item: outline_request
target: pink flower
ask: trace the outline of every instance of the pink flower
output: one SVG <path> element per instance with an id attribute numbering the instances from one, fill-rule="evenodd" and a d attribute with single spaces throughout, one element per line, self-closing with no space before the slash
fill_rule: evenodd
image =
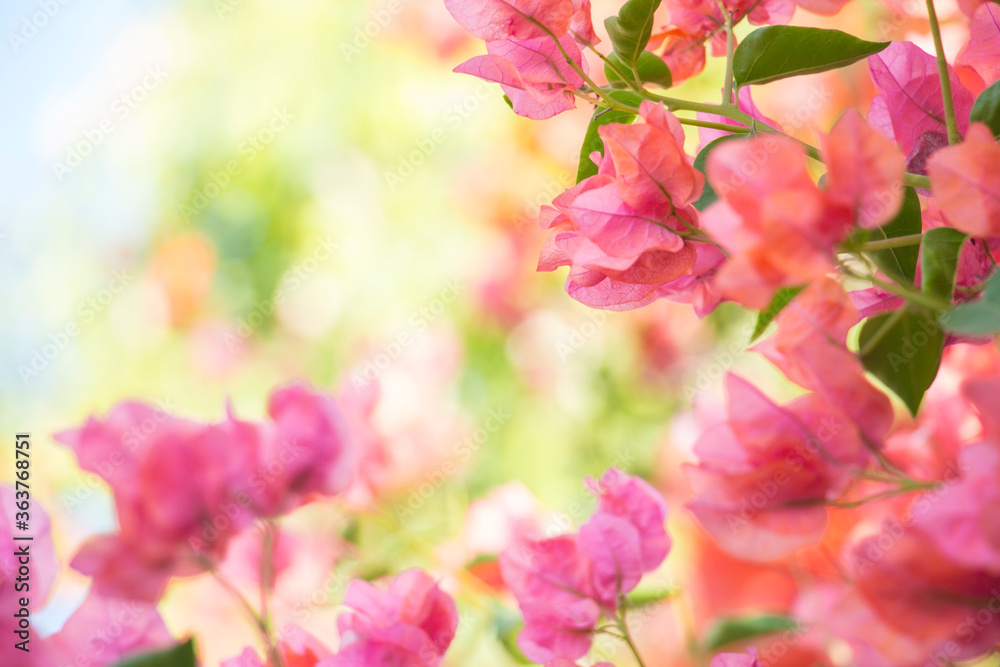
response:
<path id="1" fill-rule="evenodd" d="M 485 41 L 509 39 L 521 40 L 526 39 L 547 38 L 546 28 L 558 37 L 566 36 L 574 17 L 574 0 L 445 0 L 445 5 L 454 18 L 472 35 Z"/>
<path id="2" fill-rule="evenodd" d="M 966 65 L 972 67 L 984 80 L 986 84 L 990 84 L 1000 78 L 1000 5 L 993 2 L 984 2 L 975 11 L 972 18 L 970 29 L 971 33 L 969 43 L 965 45 L 959 53 L 955 61 L 957 65 Z"/>
<path id="3" fill-rule="evenodd" d="M 581 667 L 572 660 L 562 658 L 556 658 L 545 663 L 544 667 Z M 614 667 L 613 663 L 602 661 L 593 665 L 593 667 Z"/>
<path id="4" fill-rule="evenodd" d="M 893 42 L 885 50 L 868 58 L 872 78 L 880 93 L 873 100 L 867 121 L 886 137 L 896 141 L 904 153 L 914 157 L 913 152 L 924 135 L 945 135 L 944 112 L 940 82 L 935 58 L 910 42 Z M 969 116 L 974 99 L 971 93 L 963 86 L 955 72 L 949 66 L 949 77 L 954 99 L 959 132 L 964 134 L 968 126 Z"/>
<path id="5" fill-rule="evenodd" d="M 159 597 L 170 577 L 196 575 L 222 559 L 231 538 L 258 517 L 275 516 L 308 501 L 313 494 L 333 494 L 345 488 L 353 471 L 353 445 L 346 434 L 343 418 L 332 399 L 298 385 L 274 392 L 268 408 L 273 422 L 258 423 L 241 422 L 229 415 L 224 422 L 207 425 L 177 418 L 139 403 L 124 403 L 112 408 L 103 422 L 91 417 L 83 427 L 55 435 L 56 439 L 74 450 L 82 468 L 100 475 L 111 485 L 118 516 L 119 533 L 92 538 L 83 545 L 71 563 L 73 568 L 94 578 L 98 590 L 107 595 L 151 601 Z"/>
<path id="6" fill-rule="evenodd" d="M 880 446 L 894 421 L 894 412 L 889 398 L 869 383 L 858 358 L 845 347 L 848 332 L 861 318 L 841 286 L 835 279 L 824 277 L 812 283 L 789 304 L 776 318 L 778 332 L 755 347 L 795 383 L 815 392 L 832 406 L 838 406 L 872 446 Z"/>
<path id="7" fill-rule="evenodd" d="M 918 518 L 917 525 L 947 558 L 967 568 L 984 570 L 1000 576 L 1000 518 L 995 510 L 1000 502 L 1000 491 L 996 484 L 1000 471 L 1000 443 L 984 442 L 964 448 L 960 454 L 959 467 L 963 472 L 963 477 L 946 485 L 936 497 L 936 501 Z"/>
<path id="8" fill-rule="evenodd" d="M 580 529 L 580 546 L 592 561 L 594 586 L 598 597 L 606 606 L 614 607 L 617 596 L 635 589 L 643 575 L 658 568 L 669 552 L 671 542 L 665 528 L 667 506 L 663 496 L 643 479 L 627 475 L 616 467 L 604 472 L 599 482 L 588 478 L 585 482 L 599 498 L 598 509 Z"/>
<path id="9" fill-rule="evenodd" d="M 204 425 L 163 414 L 139 403 L 124 403 L 112 408 L 103 422 L 91 417 L 83 427 L 57 434 L 54 438 L 74 450 L 82 468 L 100 475 L 112 486 L 118 517 L 119 533 L 91 538 L 81 547 L 70 566 L 95 579 L 97 591 L 112 596 L 152 601 L 158 598 L 170 577 L 197 574 L 206 570 L 209 561 L 221 559 L 230 537 L 253 521 L 247 489 L 255 464 L 260 433 L 253 426 L 230 419 L 218 424 Z"/>
<path id="10" fill-rule="evenodd" d="M 357 446 L 349 430 L 346 416 L 331 395 L 315 391 L 305 385 L 295 384 L 273 391 L 269 399 L 268 412 L 274 426 L 271 436 L 260 440 L 260 461 L 257 472 L 251 482 L 251 494 L 262 516 L 276 516 L 291 510 L 316 496 L 332 496 L 344 491 L 353 478 L 357 455 Z"/>
<path id="11" fill-rule="evenodd" d="M 339 617 L 338 623 L 341 639 L 341 647 L 338 653 L 319 662 L 316 667 L 435 667 L 439 665 L 457 630 L 458 614 L 454 601 L 438 587 L 434 580 L 421 570 L 408 570 L 393 577 L 385 590 L 361 580 L 351 581 L 343 603 L 355 611 Z"/>
<path id="12" fill-rule="evenodd" d="M 534 119 L 545 119 L 575 107 L 574 92 L 585 83 L 575 68 L 565 58 L 570 57 L 576 68 L 586 71 L 587 64 L 577 44 L 595 44 L 599 41 L 593 29 L 590 13 L 590 0 L 446 0 L 446 6 L 459 23 L 473 35 L 486 41 L 488 55 L 475 57 L 455 68 L 456 72 L 469 74 L 500 84 L 517 114 Z"/>
<path id="13" fill-rule="evenodd" d="M 870 455 L 843 413 L 820 400 L 815 394 L 803 396 L 784 406 L 777 406 L 746 381 L 730 374 L 727 379 L 729 419 L 705 431 L 694 447 L 699 463 L 685 468 L 696 499 L 688 506 L 701 524 L 726 552 L 747 560 L 764 561 L 784 557 L 798 548 L 818 541 L 826 524 L 826 502 L 838 498 L 850 480 L 852 466 L 865 466 Z"/>
<path id="14" fill-rule="evenodd" d="M 913 519 L 920 517 L 922 506 L 935 503 L 932 491 L 915 499 L 912 509 L 899 520 L 888 520 L 880 532 L 857 540 L 848 549 L 848 571 L 859 593 L 885 623 L 899 632 L 942 647 L 950 647 L 949 660 L 961 661 L 978 656 L 994 647 L 1000 637 L 1000 624 L 976 622 L 977 613 L 984 609 L 995 608 L 1000 600 L 1000 577 L 997 573 L 957 564 L 938 550 L 936 544 L 920 530 L 907 530 Z"/>
<path id="15" fill-rule="evenodd" d="M 928 161 L 927 168 L 935 198 L 945 215 L 950 225 L 972 236 L 981 237 L 1000 236 L 1000 171 L 996 168 L 1000 160 L 1000 147 L 994 138 L 991 130 L 984 124 L 976 123 L 969 128 L 965 141 L 960 144 L 940 149 Z"/>
<path id="16" fill-rule="evenodd" d="M 517 600 L 526 624 L 518 639 L 518 644 L 527 657 L 540 663 L 562 657 L 572 661 L 586 654 L 592 644 L 592 634 L 603 610 L 615 611 L 621 596 L 634 589 L 643 575 L 659 567 L 669 551 L 670 539 L 664 526 L 667 512 L 666 503 L 658 491 L 641 479 L 611 467 L 598 481 L 589 478 L 586 483 L 600 498 L 596 511 L 581 528 L 579 535 L 566 535 L 540 540 L 523 540 L 508 547 L 499 558 L 504 581 Z"/>
<path id="17" fill-rule="evenodd" d="M 518 638 L 518 644 L 527 657 L 538 662 L 544 662 L 556 657 L 579 658 L 586 654 L 592 642 L 591 634 L 600 616 L 600 605 L 594 600 L 597 596 L 593 582 L 593 566 L 576 535 L 566 535 L 548 539 L 524 542 L 506 549 L 499 558 L 504 581 L 517 600 L 524 616 L 525 626 Z"/>
<path id="18" fill-rule="evenodd" d="M 661 297 L 693 303 L 700 314 L 713 308 L 718 298 L 706 282 L 724 258 L 717 248 L 707 243 L 686 240 L 684 236 L 697 230 L 697 213 L 691 205 L 702 192 L 703 178 L 683 149 L 684 133 L 676 117 L 659 105 L 644 101 L 639 113 L 646 122 L 632 125 L 610 124 L 598 130 L 605 145 L 605 156 L 592 155 L 599 166 L 598 174 L 584 180 L 555 199 L 552 208 L 543 208 L 542 224 L 553 230 L 539 258 L 539 271 L 549 271 L 565 265 L 572 266 L 565 286 L 571 297 L 593 307 L 617 310 L 636 308 Z"/>
<path id="19" fill-rule="evenodd" d="M 92 589 L 83 602 L 64 624 L 61 630 L 46 640 L 46 653 L 51 665 L 70 665 L 85 664 L 94 667 L 117 664 L 126 658 L 148 652 L 165 649 L 175 643 L 154 604 L 139 601 L 107 598 Z"/>
<path id="20" fill-rule="evenodd" d="M 566 61 L 556 43 L 547 36 L 532 39 L 516 40 L 506 39 L 486 42 L 488 55 L 474 57 L 456 67 L 454 72 L 470 74 L 487 81 L 499 83 L 511 102 L 515 113 L 533 119 L 542 120 L 575 107 L 575 97 L 573 93 L 585 83 L 580 76 Z M 578 66 L 583 67 L 583 57 L 572 37 L 565 36 L 559 42 Z"/>
<path id="21" fill-rule="evenodd" d="M 821 150 L 828 169 L 827 195 L 832 201 L 853 211 L 856 223 L 863 228 L 872 229 L 885 224 L 897 214 L 902 203 L 904 159 L 892 142 L 879 134 L 854 110 L 848 110 L 837 121 L 829 134 L 822 137 Z"/>
<path id="22" fill-rule="evenodd" d="M 727 297 L 750 308 L 765 309 L 777 288 L 794 286 L 817 279 L 833 270 L 833 247 L 846 236 L 852 221 L 852 211 L 831 201 L 814 183 L 808 171 L 804 150 L 790 139 L 767 136 L 723 143 L 710 154 L 707 166 L 708 178 L 720 199 L 702 213 L 702 227 L 730 251 L 730 258 L 715 275 L 715 286 Z"/>

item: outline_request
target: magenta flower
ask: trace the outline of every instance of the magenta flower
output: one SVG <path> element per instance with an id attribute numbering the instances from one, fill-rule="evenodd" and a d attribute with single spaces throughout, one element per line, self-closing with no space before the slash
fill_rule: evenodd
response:
<path id="1" fill-rule="evenodd" d="M 458 624 L 458 614 L 454 601 L 423 571 L 414 569 L 403 572 L 392 578 L 387 588 L 382 589 L 362 580 L 351 581 L 343 603 L 354 610 L 337 619 L 342 642 L 338 653 L 317 663 L 317 667 L 437 667 L 455 636 Z"/>
<path id="2" fill-rule="evenodd" d="M 613 468 L 605 472 L 600 481 L 588 480 L 588 485 L 599 497 L 598 508 L 577 535 L 564 535 L 542 540 L 525 540 L 506 549 L 499 558 L 504 582 L 517 600 L 525 621 L 525 626 L 518 638 L 518 644 L 527 657 L 540 663 L 560 658 L 575 660 L 585 655 L 591 646 L 593 631 L 602 613 L 613 614 L 618 609 L 621 596 L 635 589 L 643 574 L 657 569 L 670 549 L 670 539 L 664 526 L 668 509 L 662 496 L 645 481 Z"/>

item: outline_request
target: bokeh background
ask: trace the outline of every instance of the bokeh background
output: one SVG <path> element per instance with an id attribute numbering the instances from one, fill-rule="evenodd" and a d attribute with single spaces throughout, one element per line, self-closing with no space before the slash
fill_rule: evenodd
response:
<path id="1" fill-rule="evenodd" d="M 710 414 L 724 370 L 736 369 L 791 395 L 767 366 L 745 353 L 749 315 L 727 306 L 700 322 L 687 307 L 661 303 L 626 314 L 589 311 L 564 295 L 561 276 L 533 272 L 543 234 L 536 223 L 538 207 L 572 184 L 589 108 L 537 123 L 514 116 L 496 88 L 450 70 L 483 48 L 454 24 L 440 0 L 107 0 L 101 2 L 5 0 L 0 7 L 0 131 L 4 135 L 0 160 L 0 422 L 7 434 L 26 429 L 35 435 L 34 490 L 52 514 L 59 555 L 66 560 L 85 537 L 114 528 L 114 512 L 104 483 L 83 473 L 50 435 L 129 397 L 156 403 L 171 414 L 213 421 L 222 417 L 228 400 L 239 416 L 258 417 L 271 388 L 296 378 L 359 400 L 376 383 L 382 387 L 371 420 L 393 454 L 377 491 L 378 502 L 356 497 L 361 519 L 348 521 L 325 505 L 292 517 L 303 541 L 288 559 L 288 597 L 326 590 L 302 624 L 331 644 L 340 576 L 387 572 L 417 563 L 456 581 L 490 531 L 488 518 L 466 519 L 468 503 L 516 479 L 547 509 L 577 525 L 590 513 L 581 479 L 614 464 L 653 480 L 672 500 L 683 497 L 679 471 L 694 433 L 693 398 Z M 872 92 L 863 63 L 839 72 L 764 87 L 757 103 L 794 133 L 812 139 L 846 105 L 866 110 Z M 162 607 L 175 633 L 198 632 L 206 665 L 233 654 L 253 639 L 209 580 L 177 584 Z M 659 585 L 698 585 L 696 570 L 727 571 L 734 605 L 758 592 L 759 607 L 791 595 L 788 581 L 730 563 L 692 529 L 674 502 L 670 528 L 682 536 Z M 496 637 L 500 614 L 479 597 L 460 597 L 465 620 L 449 664 L 514 664 Z M 868 39 L 903 38 L 925 43 L 924 22 L 896 14 L 875 0 L 857 0 L 832 23 Z M 50 605 L 34 618 L 42 631 L 57 630 L 86 593 L 87 580 L 66 568 Z M 707 612 L 685 602 L 663 612 L 680 620 L 655 633 L 659 653 L 684 652 L 684 632 L 697 632 Z M 706 73 L 676 94 L 704 100 L 717 98 L 722 63 L 711 62 Z M 361 546 L 353 557 L 323 537 L 347 532 Z M 594 0 L 595 23 L 616 11 L 618 2 Z M 953 54 L 963 38 L 958 27 L 948 47 Z M 796 24 L 821 23 L 799 10 Z"/>

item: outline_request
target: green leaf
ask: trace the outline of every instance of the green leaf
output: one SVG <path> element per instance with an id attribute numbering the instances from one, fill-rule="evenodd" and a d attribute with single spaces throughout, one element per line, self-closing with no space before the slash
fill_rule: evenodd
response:
<path id="1" fill-rule="evenodd" d="M 925 232 L 921 245 L 922 291 L 951 303 L 953 294 L 956 271 L 961 250 L 968 236 L 954 228 L 940 227 Z"/>
<path id="2" fill-rule="evenodd" d="M 861 329 L 859 342 L 862 365 L 900 398 L 915 417 L 925 393 L 937 375 L 944 344 L 944 334 L 932 311 L 923 307 L 909 306 L 901 310 L 872 317 L 867 320 Z"/>
<path id="3" fill-rule="evenodd" d="M 613 123 L 623 123 L 628 124 L 634 121 L 636 114 L 605 108 L 598 108 L 595 112 L 588 127 L 581 147 L 577 178 L 577 183 L 588 177 L 595 175 L 599 169 L 589 157 L 592 152 L 597 151 L 604 155 L 604 144 L 597 131 L 601 126 Z M 640 96 L 629 91 L 611 91 L 609 96 L 618 101 L 630 106 L 638 107 L 642 100 Z"/>
<path id="4" fill-rule="evenodd" d="M 947 330 L 960 334 L 972 336 L 982 336 L 994 334 L 1000 331 L 1000 273 L 995 273 L 986 284 L 981 297 L 978 301 L 962 304 L 944 313 L 939 317 L 939 321 Z"/>
<path id="5" fill-rule="evenodd" d="M 710 142 L 705 147 L 696 157 L 693 163 L 694 168 L 705 174 L 708 156 L 716 147 L 726 141 L 738 139 L 745 139 L 746 135 L 734 134 L 732 135 L 725 135 Z M 717 200 L 718 196 L 706 178 L 705 185 L 702 193 L 698 200 L 693 204 L 698 211 L 702 211 Z"/>
<path id="6" fill-rule="evenodd" d="M 737 85 L 762 84 L 788 77 L 826 71 L 843 67 L 882 51 L 891 42 L 868 42 L 838 30 L 785 26 L 766 26 L 751 32 L 737 47 L 734 54 L 733 73 Z"/>
<path id="7" fill-rule="evenodd" d="M 196 660 L 193 639 L 190 639 L 186 642 L 166 650 L 130 658 L 118 663 L 116 667 L 196 667 Z"/>
<path id="8" fill-rule="evenodd" d="M 1000 79 L 986 88 L 977 98 L 972 108 L 970 118 L 970 122 L 982 122 L 989 126 L 993 132 L 994 136 L 1000 138 Z"/>
<path id="9" fill-rule="evenodd" d="M 669 68 L 662 58 L 649 51 L 643 51 L 640 55 L 636 67 L 639 77 L 638 83 L 649 83 L 664 88 L 669 88 L 672 84 L 672 75 Z M 608 55 L 608 60 L 632 80 L 634 76 L 629 66 L 625 65 L 615 52 Z M 623 80 L 612 67 L 605 63 L 604 71 L 608 82 L 614 84 L 620 83 L 624 84 Z"/>
<path id="10" fill-rule="evenodd" d="M 882 250 L 870 251 L 867 254 L 881 271 L 901 285 L 914 284 L 916 268 L 919 255 L 919 244 Z M 922 223 L 919 197 L 913 187 L 906 187 L 902 206 L 899 212 L 892 220 L 882 227 L 868 231 L 867 240 L 881 240 L 921 233 Z"/>
<path id="11" fill-rule="evenodd" d="M 654 14 L 659 5 L 661 0 L 629 0 L 622 7 L 617 17 L 610 17 L 605 20 L 605 25 L 612 43 L 614 52 L 629 69 L 639 59 L 640 55 L 645 49 L 651 36 L 654 22 Z"/>
<path id="12" fill-rule="evenodd" d="M 759 313 L 750 342 L 756 341 L 764 332 L 768 326 L 783 309 L 800 293 L 805 289 L 806 285 L 787 288 L 782 288 L 777 291 L 770 305 L 764 310 Z"/>
<path id="13" fill-rule="evenodd" d="M 750 617 L 722 619 L 715 623 L 707 632 L 704 643 L 709 650 L 715 650 L 733 643 L 750 638 L 782 631 L 795 629 L 797 625 L 795 621 L 789 617 L 777 615 L 762 615 Z"/>

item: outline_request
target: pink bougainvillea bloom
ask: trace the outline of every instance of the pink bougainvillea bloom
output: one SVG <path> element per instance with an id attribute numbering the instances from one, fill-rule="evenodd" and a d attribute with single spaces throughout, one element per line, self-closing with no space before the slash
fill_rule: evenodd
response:
<path id="1" fill-rule="evenodd" d="M 472 35 L 485 41 L 512 39 L 518 40 L 548 37 L 546 29 L 560 38 L 566 35 L 579 5 L 571 0 L 445 0 L 446 7 L 459 24 Z"/>
<path id="2" fill-rule="evenodd" d="M 757 658 L 755 649 L 751 648 L 749 653 L 721 653 L 714 656 L 709 667 L 763 667 Z"/>
<path id="3" fill-rule="evenodd" d="M 923 135 L 946 133 L 944 105 L 935 57 L 927 53 L 911 42 L 893 42 L 886 49 L 868 58 L 871 75 L 879 93 L 874 99 L 868 117 L 868 122 L 885 136 L 895 140 L 905 154 L 910 155 Z M 949 66 L 949 75 L 959 132 L 964 134 L 968 127 L 968 121 L 974 97 L 961 83 L 956 73 Z"/>
<path id="4" fill-rule="evenodd" d="M 976 9 L 971 22 L 969 43 L 962 48 L 955 61 L 957 65 L 965 65 L 973 68 L 984 80 L 986 84 L 990 84 L 1000 78 L 1000 4 L 993 2 L 985 2 Z"/>
<path id="5" fill-rule="evenodd" d="M 706 284 L 724 256 L 709 243 L 687 240 L 682 236 L 697 230 L 697 213 L 690 204 L 699 196 L 705 181 L 683 149 L 684 132 L 676 118 L 661 106 L 645 101 L 639 109 L 645 123 L 604 125 L 599 131 L 605 145 L 605 155 L 592 154 L 600 170 L 553 200 L 553 208 L 545 207 L 539 219 L 552 231 L 540 255 L 539 271 L 548 271 L 567 265 L 571 267 L 566 288 L 571 297 L 593 307 L 617 310 L 633 309 L 661 297 L 694 304 L 701 314 L 713 308 L 719 298 Z"/>
<path id="6" fill-rule="evenodd" d="M 318 494 L 333 494 L 345 488 L 353 471 L 353 445 L 346 433 L 345 422 L 333 400 L 299 385 L 274 392 L 268 409 L 274 422 L 254 423 L 239 421 L 230 414 L 224 422 L 208 425 L 180 419 L 136 402 L 114 406 L 103 421 L 92 418 L 82 427 L 55 435 L 56 439 L 72 448 L 84 469 L 102 476 L 112 486 L 120 532 L 93 538 L 84 544 L 70 565 L 75 569 L 94 578 L 99 593 L 149 601 L 159 597 L 169 577 L 195 575 L 222 559 L 232 536 L 261 516 L 271 516 L 292 509 Z"/>
<path id="7" fill-rule="evenodd" d="M 668 554 L 671 542 L 665 528 L 667 505 L 662 495 L 645 480 L 628 475 L 616 468 L 611 468 L 603 474 L 599 482 L 588 478 L 586 483 L 599 498 L 598 509 L 580 529 L 580 546 L 591 560 L 595 593 L 605 606 L 614 607 L 617 597 L 634 589 L 643 575 L 658 568 Z"/>
<path id="8" fill-rule="evenodd" d="M 936 201 L 941 208 L 950 225 L 973 236 L 982 237 L 1000 236 L 1000 171 L 997 167 L 1000 162 L 1000 147 L 995 140 L 991 131 L 985 124 L 976 123 L 971 126 L 965 139 L 961 144 L 941 149 L 929 158 L 927 168 Z"/>
<path id="9" fill-rule="evenodd" d="M 343 602 L 353 610 L 337 619 L 342 643 L 338 653 L 320 661 L 317 667 L 438 667 L 457 630 L 458 615 L 454 600 L 442 591 L 431 577 L 421 570 L 408 570 L 393 577 L 384 590 L 362 580 L 351 581 Z"/>
<path id="10" fill-rule="evenodd" d="M 784 557 L 796 549 L 818 541 L 826 524 L 825 502 L 837 498 L 849 482 L 851 466 L 864 466 L 871 456 L 844 414 L 811 394 L 779 407 L 743 379 L 728 375 L 729 420 L 708 429 L 694 446 L 698 464 L 684 467 L 696 498 L 689 506 L 695 516 L 725 551 L 746 560 L 764 561 Z"/>
<path id="11" fill-rule="evenodd" d="M 82 468 L 103 476 L 113 490 L 120 532 L 91 538 L 81 547 L 70 566 L 94 578 L 98 592 L 112 596 L 152 601 L 159 597 L 169 577 L 191 575 L 205 571 L 209 563 L 222 557 L 230 537 L 254 520 L 247 491 L 256 461 L 259 432 L 255 427 L 230 419 L 219 424 L 205 425 L 169 416 L 142 404 L 126 403 L 113 407 L 103 422 L 91 417 L 83 427 L 57 434 L 54 438 L 74 450 Z"/>
<path id="12" fill-rule="evenodd" d="M 1000 517 L 995 510 L 1000 502 L 1000 490 L 996 483 L 1000 470 L 1000 443 L 984 442 L 964 448 L 960 454 L 959 467 L 963 472 L 962 477 L 945 485 L 927 511 L 918 517 L 917 525 L 935 545 L 939 551 L 953 561 L 968 568 L 985 570 L 1000 576 Z"/>
<path id="13" fill-rule="evenodd" d="M 539 663 L 556 657 L 578 658 L 586 654 L 592 642 L 591 633 L 600 616 L 600 607 L 594 599 L 596 595 L 593 583 L 593 566 L 576 535 L 566 535 L 543 540 L 521 542 L 505 550 L 499 558 L 504 582 L 518 601 L 525 619 L 525 627 L 517 641 L 526 656 Z"/>
<path id="14" fill-rule="evenodd" d="M 894 412 L 889 398 L 866 380 L 864 370 L 854 354 L 846 349 L 847 331 L 859 321 L 860 317 L 840 283 L 828 276 L 813 282 L 788 305 L 776 318 L 778 329 L 775 335 L 761 342 L 755 347 L 794 382 L 817 393 L 831 405 L 837 405 L 873 446 L 880 446 L 894 421 Z"/>
<path id="15" fill-rule="evenodd" d="M 46 653 L 52 665 L 73 665 L 84 664 L 96 667 L 116 665 L 122 660 L 135 655 L 167 648 L 175 643 L 155 605 L 135 600 L 107 598 L 92 589 L 82 603 L 63 625 L 62 629 L 46 640 Z"/>
<path id="16" fill-rule="evenodd" d="M 858 592 L 886 624 L 905 634 L 942 646 L 950 645 L 949 659 L 958 662 L 978 656 L 994 647 L 1000 637 L 1000 624 L 976 622 L 977 613 L 988 606 L 995 608 L 1000 600 L 1000 575 L 977 568 L 966 567 L 953 561 L 937 549 L 936 544 L 921 531 L 905 528 L 913 518 L 919 518 L 923 507 L 936 502 L 932 491 L 915 499 L 912 509 L 903 517 L 906 524 L 898 520 L 888 520 L 879 533 L 863 537 L 848 547 L 848 571 Z"/>
<path id="17" fill-rule="evenodd" d="M 573 0 L 573 13 L 570 25 L 570 35 L 574 37 L 580 42 L 584 44 L 594 45 L 598 44 L 600 40 L 595 33 L 592 22 L 591 0 Z"/>
<path id="18" fill-rule="evenodd" d="M 330 496 L 343 492 L 354 476 L 358 448 L 349 430 L 346 416 L 332 396 L 298 384 L 275 390 L 269 398 L 268 413 L 274 425 L 270 437 L 262 438 L 260 444 L 260 461 L 257 473 L 252 479 L 250 493 L 263 516 L 274 516 L 288 511 L 317 495 Z"/>
<path id="19" fill-rule="evenodd" d="M 564 58 L 558 44 L 548 37 L 518 40 L 508 39 L 487 42 L 487 55 L 477 56 L 457 66 L 454 71 L 460 73 L 471 74 L 487 81 L 499 83 L 511 102 L 515 113 L 533 119 L 542 120 L 575 107 L 575 97 L 572 93 L 583 85 L 583 80 Z M 581 52 L 572 37 L 564 35 L 559 42 L 578 66 L 585 67 Z"/>
<path id="20" fill-rule="evenodd" d="M 707 166 L 708 178 L 720 199 L 704 211 L 701 220 L 703 228 L 730 252 L 730 258 L 715 275 L 715 285 L 724 296 L 754 309 L 766 308 L 778 288 L 795 286 L 817 279 L 833 270 L 833 252 L 835 245 L 845 237 L 851 226 L 853 212 L 832 202 L 816 185 L 809 174 L 803 149 L 789 139 L 768 136 L 723 143 L 710 154 Z"/>
<path id="21" fill-rule="evenodd" d="M 837 120 L 830 133 L 821 138 L 821 151 L 828 170 L 826 192 L 831 200 L 852 210 L 857 224 L 863 228 L 870 229 L 883 225 L 894 217 L 902 204 L 903 188 L 904 158 L 893 143 L 878 133 L 854 110 L 848 110 Z"/>

